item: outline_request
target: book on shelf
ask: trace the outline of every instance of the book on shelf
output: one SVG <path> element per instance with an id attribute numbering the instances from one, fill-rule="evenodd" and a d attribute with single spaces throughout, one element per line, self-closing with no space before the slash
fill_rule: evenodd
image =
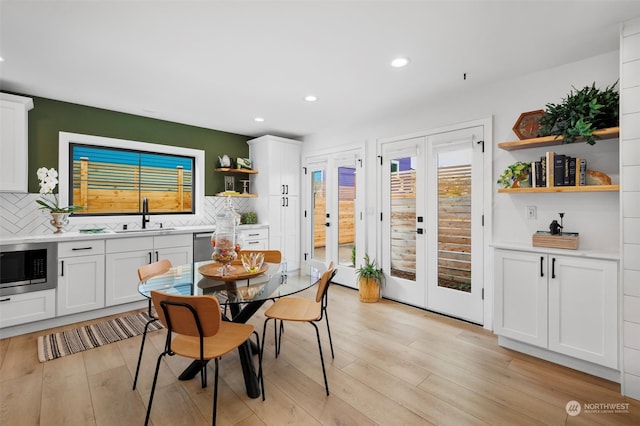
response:
<path id="1" fill-rule="evenodd" d="M 579 161 L 579 173 L 577 179 L 576 178 L 577 185 L 582 186 L 586 185 L 586 181 L 587 163 L 586 159 L 580 158 Z"/>
<path id="2" fill-rule="evenodd" d="M 577 162 L 577 158 L 573 157 L 569 157 L 568 162 L 568 186 L 576 186 L 576 179 L 578 163 Z"/>
<path id="3" fill-rule="evenodd" d="M 559 154 L 554 154 L 553 168 L 554 178 L 552 181 L 553 182 L 551 186 L 555 186 L 556 187 L 560 186 L 564 186 L 565 164 L 565 155 Z"/>
<path id="4" fill-rule="evenodd" d="M 546 172 L 545 176 L 546 182 L 546 187 L 553 187 L 555 182 L 554 175 L 554 166 L 555 162 L 554 161 L 555 153 L 552 151 L 548 151 L 545 156 L 546 164 Z"/>

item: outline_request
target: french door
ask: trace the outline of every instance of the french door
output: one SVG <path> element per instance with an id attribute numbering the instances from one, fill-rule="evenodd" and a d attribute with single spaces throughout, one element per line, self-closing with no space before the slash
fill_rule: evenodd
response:
<path id="1" fill-rule="evenodd" d="M 363 226 L 363 215 L 361 206 L 363 186 L 359 184 L 358 176 L 363 176 L 359 150 L 308 158 L 306 164 L 306 183 L 309 195 L 307 201 L 305 235 L 305 257 L 310 264 L 318 266 L 332 261 L 336 264 L 337 274 L 334 281 L 356 288 L 355 274 L 354 272 L 357 247 L 364 247 L 364 233 L 360 231 Z"/>
<path id="2" fill-rule="evenodd" d="M 478 323 L 483 323 L 483 238 L 482 225 L 483 187 L 483 155 L 482 150 L 483 126 L 475 126 L 429 134 L 414 138 L 381 143 L 382 167 L 381 177 L 382 183 L 382 261 L 387 284 L 383 290 L 384 296 L 406 303 Z"/>

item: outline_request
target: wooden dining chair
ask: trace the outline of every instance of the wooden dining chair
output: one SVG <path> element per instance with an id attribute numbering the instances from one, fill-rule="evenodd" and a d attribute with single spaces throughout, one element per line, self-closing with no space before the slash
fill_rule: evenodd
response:
<path id="1" fill-rule="evenodd" d="M 201 378 L 202 382 L 202 388 L 206 387 L 207 381 L 206 375 L 207 367 L 207 361 L 215 360 L 215 373 L 213 399 L 213 410 L 212 425 L 216 425 L 219 370 L 219 358 L 242 345 L 254 334 L 260 347 L 258 335 L 254 330 L 253 325 L 222 321 L 219 301 L 215 297 L 207 296 L 191 296 L 173 295 L 158 291 L 151 291 L 152 300 L 160 321 L 167 329 L 167 334 L 164 351 L 158 357 L 144 425 L 148 425 L 160 366 L 162 360 L 165 355 L 178 355 L 202 362 Z M 259 353 L 259 378 L 262 384 L 262 357 Z"/>
<path id="2" fill-rule="evenodd" d="M 268 263 L 279 264 L 282 262 L 282 253 L 278 250 L 240 250 L 238 254 L 239 260 L 242 256 L 244 254 L 250 255 L 252 253 L 262 253 L 264 256 L 264 262 Z"/>
<path id="3" fill-rule="evenodd" d="M 139 267 L 137 271 L 139 280 L 140 282 L 144 282 L 151 278 L 168 272 L 173 267 L 170 261 L 166 259 L 162 259 L 162 260 Z M 148 313 L 149 319 L 145 325 L 140 348 L 139 354 L 133 385 L 133 390 L 137 389 L 136 388 L 146 337 L 149 325 L 159 319 L 154 314 L 152 310 L 152 302 L 150 298 L 148 301 Z"/>
<path id="4" fill-rule="evenodd" d="M 312 325 L 315 329 L 320 355 L 327 397 L 329 394 L 329 390 L 320 337 L 319 330 L 315 323 L 320 321 L 324 318 L 326 322 L 330 345 L 332 358 L 334 358 L 334 353 L 328 317 L 326 309 L 328 300 L 328 287 L 336 272 L 333 262 L 332 261 L 328 268 L 322 275 L 319 281 L 315 299 L 309 299 L 291 296 L 282 298 L 275 301 L 273 305 L 266 310 L 264 314 L 266 318 L 263 325 L 262 344 L 261 352 L 263 354 L 267 324 L 270 320 L 274 320 L 275 350 L 275 357 L 279 356 L 282 338 L 282 327 L 278 327 L 278 320 L 282 321 L 306 322 Z M 261 389 L 264 397 L 264 388 Z"/>

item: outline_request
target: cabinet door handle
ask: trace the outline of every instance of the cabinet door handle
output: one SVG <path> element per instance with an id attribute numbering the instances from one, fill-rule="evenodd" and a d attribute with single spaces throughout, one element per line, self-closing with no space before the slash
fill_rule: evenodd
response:
<path id="1" fill-rule="evenodd" d="M 554 279 L 556 278 L 555 273 L 555 266 L 556 258 L 554 258 L 556 257 L 552 258 L 552 277 L 550 278 Z"/>
<path id="2" fill-rule="evenodd" d="M 543 266 L 544 258 L 542 255 L 540 258 L 540 277 L 544 277 L 544 271 Z"/>
<path id="3" fill-rule="evenodd" d="M 64 277 L 64 260 L 61 260 L 61 277 Z"/>
<path id="4" fill-rule="evenodd" d="M 152 252 L 148 252 L 149 258 L 149 262 L 147 263 L 151 264 L 152 262 Z"/>
<path id="5" fill-rule="evenodd" d="M 285 185 L 282 185 L 282 187 L 281 194 L 285 194 Z"/>
<path id="6" fill-rule="evenodd" d="M 285 207 L 288 207 L 288 197 L 284 197 L 286 198 L 286 203 Z"/>
<path id="7" fill-rule="evenodd" d="M 261 242 L 257 241 L 251 241 L 246 244 L 258 244 Z"/>
<path id="8" fill-rule="evenodd" d="M 72 251 L 90 250 L 93 248 L 90 246 L 88 247 L 84 247 L 72 248 Z"/>
<path id="9" fill-rule="evenodd" d="M 248 234 L 250 236 L 258 236 L 261 234 L 257 233 L 250 234 L 252 233 Z"/>
<path id="10" fill-rule="evenodd" d="M 288 183 L 287 185 L 286 183 L 285 188 L 286 186 L 286 190 L 285 194 L 288 195 L 289 193 Z"/>
<path id="11" fill-rule="evenodd" d="M 5 299 L 1 299 L 0 302 L 4 302 L 9 301 L 12 299 L 10 298 L 3 298 Z"/>
<path id="12" fill-rule="evenodd" d="M 156 261 L 159 261 L 159 252 L 157 251 L 155 251 L 155 255 Z"/>
<path id="13" fill-rule="evenodd" d="M 282 205 L 280 206 L 285 207 L 285 197 L 282 197 Z"/>

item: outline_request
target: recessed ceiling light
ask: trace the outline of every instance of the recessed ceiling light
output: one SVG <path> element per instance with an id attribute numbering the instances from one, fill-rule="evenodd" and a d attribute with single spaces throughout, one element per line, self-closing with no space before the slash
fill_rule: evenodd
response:
<path id="1" fill-rule="evenodd" d="M 393 59 L 391 62 L 391 66 L 395 68 L 401 68 L 407 65 L 409 61 L 409 59 L 404 57 L 400 57 Z"/>
<path id="2" fill-rule="evenodd" d="M 317 101 L 317 97 L 314 95 L 308 95 L 305 97 L 305 101 L 312 102 L 313 102 Z"/>
<path id="3" fill-rule="evenodd" d="M 262 117 L 255 117 L 254 120 L 256 122 L 264 122 L 264 118 Z"/>

